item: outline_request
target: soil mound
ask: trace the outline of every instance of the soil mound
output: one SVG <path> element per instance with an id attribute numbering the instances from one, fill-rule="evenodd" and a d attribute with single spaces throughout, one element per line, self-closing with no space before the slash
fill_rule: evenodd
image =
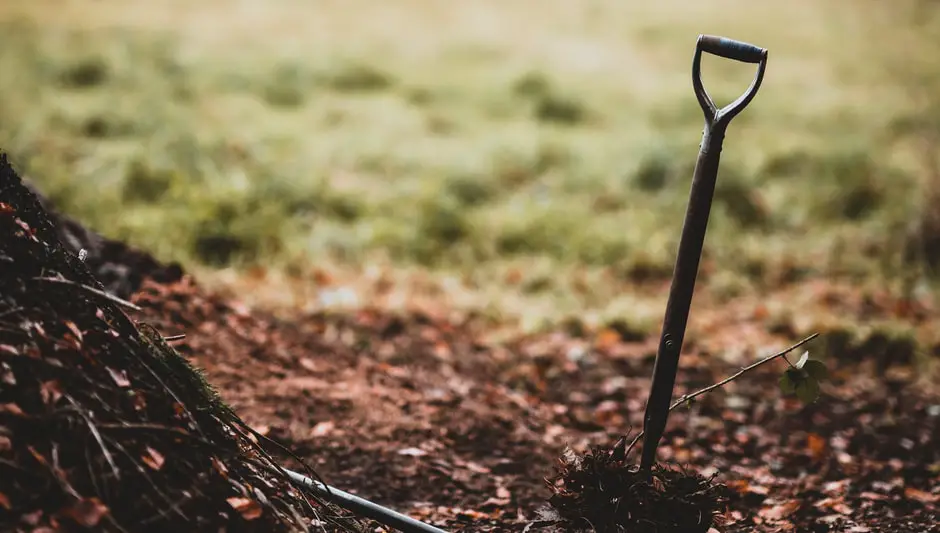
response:
<path id="1" fill-rule="evenodd" d="M 0 154 L 0 427 L 0 527 L 3 531 L 47 527 L 59 530 L 140 531 L 303 531 L 315 524 L 332 531 L 349 526 L 332 507 L 308 500 L 271 468 L 273 463 L 240 421 L 188 363 L 153 328 L 132 322 L 120 309 L 130 305 L 107 293 L 82 261 L 62 248 L 58 236 L 79 227 L 68 223 L 57 231 L 37 199 L 25 188 L 4 155 Z M 113 257 L 134 257 L 136 252 L 82 232 L 80 243 L 100 265 L 122 264 Z M 121 281 L 168 271 L 150 258 L 139 254 L 125 265 L 132 274 Z"/>
<path id="2" fill-rule="evenodd" d="M 125 243 L 107 238 L 92 230 L 70 217 L 56 211 L 53 203 L 28 182 L 23 183 L 32 192 L 52 223 L 55 235 L 65 249 L 77 256 L 84 249 L 84 263 L 107 292 L 126 299 L 139 290 L 145 279 L 149 279 L 161 283 L 170 283 L 180 280 L 184 272 L 178 263 L 162 263 L 147 252 L 137 249 Z"/>

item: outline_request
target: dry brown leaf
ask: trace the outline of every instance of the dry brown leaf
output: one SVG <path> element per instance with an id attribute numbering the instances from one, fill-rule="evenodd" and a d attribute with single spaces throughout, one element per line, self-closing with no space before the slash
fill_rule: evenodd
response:
<path id="1" fill-rule="evenodd" d="M 759 303 L 755 308 L 753 314 L 753 319 L 759 321 L 765 320 L 769 317 L 770 313 L 768 307 L 763 303 Z"/>
<path id="2" fill-rule="evenodd" d="M 407 448 L 401 449 L 396 452 L 400 455 L 410 456 L 415 457 L 419 457 L 427 455 L 427 452 L 421 449 L 413 447 L 409 447 Z"/>
<path id="3" fill-rule="evenodd" d="M 331 433 L 335 428 L 335 423 L 331 421 L 324 421 L 318 423 L 312 428 L 310 433 L 312 437 L 323 437 Z"/>
<path id="4" fill-rule="evenodd" d="M 807 438 L 807 445 L 812 457 L 815 461 L 819 461 L 824 458 L 827 450 L 827 442 L 825 438 L 815 433 L 810 433 Z"/>
<path id="5" fill-rule="evenodd" d="M 257 501 L 249 498 L 241 497 L 232 497 L 227 499 L 227 501 L 231 507 L 240 513 L 245 520 L 254 520 L 260 517 L 263 513 L 263 509 Z"/>
<path id="6" fill-rule="evenodd" d="M 105 367 L 106 369 L 117 386 L 124 388 L 130 387 L 130 382 L 125 371 L 121 370 L 117 371 L 109 367 Z"/>
<path id="7" fill-rule="evenodd" d="M 20 407 L 16 404 L 11 402 L 12 403 L 6 403 L 0 404 L 0 413 L 9 413 L 15 416 L 25 416 L 25 414 Z"/>
<path id="8" fill-rule="evenodd" d="M 23 522 L 31 526 L 35 526 L 38 525 L 43 515 L 43 510 L 38 510 L 31 513 L 22 514 L 20 520 Z M 35 533 L 36 529 L 32 532 Z"/>
<path id="9" fill-rule="evenodd" d="M 158 471 L 161 469 L 165 462 L 165 457 L 159 452 L 148 445 L 145 449 L 146 453 L 142 456 L 142 460 L 152 469 Z"/>
<path id="10" fill-rule="evenodd" d="M 745 494 L 749 489 L 750 483 L 745 479 L 732 479 L 725 483 L 727 487 L 741 494 Z"/>
<path id="11" fill-rule="evenodd" d="M 73 321 L 69 320 L 65 320 L 64 325 L 71 331 L 75 338 L 78 342 L 78 346 L 79 348 L 83 340 L 83 336 L 81 331 Z"/>
<path id="12" fill-rule="evenodd" d="M 82 526 L 90 528 L 96 526 L 109 511 L 108 507 L 101 502 L 97 497 L 81 499 L 62 511 L 60 514 L 71 519 Z"/>
<path id="13" fill-rule="evenodd" d="M 940 494 L 935 494 L 911 487 L 906 487 L 904 490 L 904 494 L 906 498 L 918 501 L 927 504 L 940 502 Z"/>
<path id="14" fill-rule="evenodd" d="M 789 501 L 761 509 L 759 516 L 767 520 L 781 520 L 796 511 L 800 506 L 800 502 L 797 500 L 787 500 Z"/>
<path id="15" fill-rule="evenodd" d="M 228 470 L 224 463 L 222 463 L 217 457 L 212 457 L 211 460 L 213 466 L 223 477 L 228 478 L 227 473 L 228 475 Z"/>
<path id="16" fill-rule="evenodd" d="M 598 333 L 595 340 L 595 348 L 602 351 L 611 349 L 621 342 L 621 334 L 610 328 L 605 328 Z"/>
<path id="17" fill-rule="evenodd" d="M 50 406 L 54 405 L 62 397 L 61 384 L 56 380 L 52 380 L 41 383 L 40 388 L 40 394 L 45 405 Z"/>
<path id="18" fill-rule="evenodd" d="M 17 348 L 11 345 L 5 344 L 0 344 L 0 351 L 11 354 L 12 355 L 19 355 L 19 352 Z"/>

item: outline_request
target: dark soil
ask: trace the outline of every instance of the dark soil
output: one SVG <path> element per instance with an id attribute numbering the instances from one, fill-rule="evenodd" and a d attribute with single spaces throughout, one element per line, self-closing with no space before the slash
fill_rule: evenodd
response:
<path id="1" fill-rule="evenodd" d="M 555 492 L 548 484 L 567 445 L 582 455 L 594 446 L 611 447 L 625 432 L 640 430 L 656 339 L 635 340 L 605 331 L 560 331 L 499 342 L 488 340 L 492 325 L 473 315 L 398 313 L 366 308 L 346 313 L 299 313 L 287 318 L 205 291 L 185 275 L 173 282 L 147 279 L 131 299 L 144 309 L 133 317 L 154 324 L 164 335 L 187 334 L 176 347 L 202 369 L 236 411 L 258 431 L 285 444 L 315 467 L 328 483 L 454 531 L 522 531 Z M 805 406 L 777 391 L 780 366 L 768 365 L 672 414 L 659 459 L 721 481 L 729 488 L 729 509 L 715 529 L 728 532 L 933 532 L 940 518 L 940 392 L 924 361 L 825 331 L 822 339 L 809 347 L 814 354 L 829 351 L 825 361 L 831 376 L 817 402 Z M 709 385 L 741 368 L 715 352 L 746 346 L 752 360 L 816 331 L 794 320 L 784 323 L 757 310 L 770 295 L 718 302 L 706 294 L 697 296 L 694 313 L 712 312 L 714 325 L 692 338 L 680 364 L 676 396 Z M 912 311 L 909 302 L 861 297 L 856 290 L 820 281 L 779 289 L 802 295 L 844 318 L 865 322 L 878 318 L 902 318 L 923 329 L 940 325 L 940 315 L 927 305 Z M 286 465 L 297 466 L 290 457 L 281 457 Z"/>

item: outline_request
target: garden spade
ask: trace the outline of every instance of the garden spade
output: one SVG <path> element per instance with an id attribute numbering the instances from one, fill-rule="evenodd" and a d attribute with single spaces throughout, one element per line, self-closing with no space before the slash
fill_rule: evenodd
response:
<path id="1" fill-rule="evenodd" d="M 644 443 L 641 464 L 642 470 L 649 471 L 655 462 L 657 447 L 666 425 L 682 346 L 716 182 L 722 145 L 728 123 L 751 102 L 761 85 L 767 61 L 767 50 L 747 43 L 716 36 L 700 35 L 697 42 L 692 65 L 692 79 L 694 91 L 705 117 L 705 126 L 691 185 L 689 202 L 680 239 L 661 335 L 653 371 L 653 377 L 644 419 Z M 757 70 L 752 83 L 745 93 L 724 108 L 719 109 L 705 90 L 701 78 L 701 59 L 703 52 L 743 62 L 757 64 Z"/>

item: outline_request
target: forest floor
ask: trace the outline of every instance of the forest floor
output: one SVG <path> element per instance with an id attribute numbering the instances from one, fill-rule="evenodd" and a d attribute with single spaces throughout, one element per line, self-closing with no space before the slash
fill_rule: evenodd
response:
<path id="1" fill-rule="evenodd" d="M 536 334 L 508 334 L 482 314 L 361 307 L 340 312 L 276 312 L 246 305 L 236 298 L 204 289 L 188 275 L 149 260 L 145 254 L 108 241 L 91 242 L 75 222 L 60 222 L 60 230 L 90 251 L 87 263 L 116 293 L 124 293 L 144 310 L 131 316 L 154 326 L 167 336 L 186 334 L 176 347 L 202 369 L 236 412 L 259 432 L 286 445 L 317 470 L 329 484 L 454 531 L 515 531 L 530 523 L 552 492 L 545 483 L 567 446 L 584 453 L 594 446 L 610 446 L 623 434 L 640 430 L 657 338 L 616 325 L 595 329 L 574 323 Z M 936 331 L 940 315 L 930 299 L 906 300 L 823 281 L 787 284 L 772 292 L 718 301 L 706 291 L 697 295 L 693 311 L 697 326 L 681 360 L 676 397 L 718 381 L 745 365 L 819 330 L 822 335 L 807 348 L 828 366 L 830 375 L 817 402 L 806 405 L 779 392 L 776 384 L 786 364 L 780 361 L 757 370 L 673 414 L 660 451 L 660 460 L 717 475 L 733 492 L 721 531 L 930 531 L 940 519 L 940 395 L 935 362 L 940 346 L 867 324 L 904 322 L 915 332 Z M 798 310 L 784 319 L 772 309 L 781 301 Z M 832 326 L 826 315 L 859 325 L 856 329 Z"/>

